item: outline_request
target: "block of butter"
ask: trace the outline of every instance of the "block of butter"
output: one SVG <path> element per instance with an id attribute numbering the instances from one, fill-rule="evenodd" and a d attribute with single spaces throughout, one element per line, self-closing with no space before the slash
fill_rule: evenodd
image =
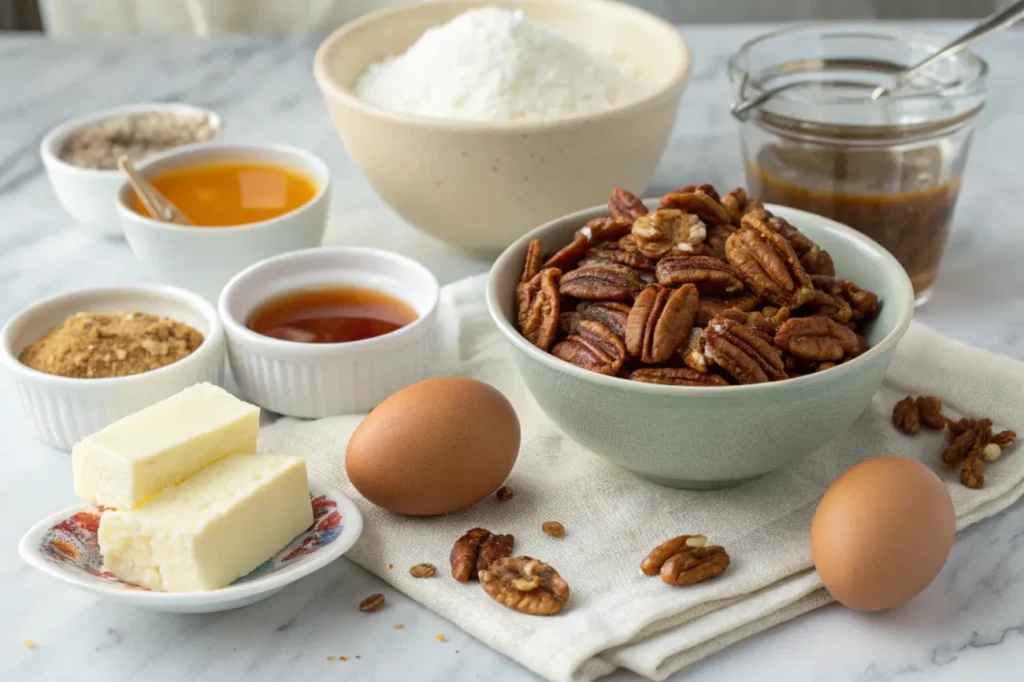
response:
<path id="1" fill-rule="evenodd" d="M 116 508 L 131 508 L 168 486 L 177 483 L 219 458 L 229 454 L 256 451 L 260 410 L 212 384 L 202 383 L 190 387 L 164 400 L 116 422 L 76 444 L 72 452 L 73 483 L 76 495 L 93 504 Z"/>
<path id="2" fill-rule="evenodd" d="M 260 454 L 232 454 L 201 470 L 180 484 L 166 489 L 136 509 L 103 511 L 97 536 L 105 568 L 122 580 L 154 590 L 173 592 L 207 591 L 223 587 L 250 572 L 285 547 L 312 524 L 313 519 L 305 463 L 301 458 Z"/>

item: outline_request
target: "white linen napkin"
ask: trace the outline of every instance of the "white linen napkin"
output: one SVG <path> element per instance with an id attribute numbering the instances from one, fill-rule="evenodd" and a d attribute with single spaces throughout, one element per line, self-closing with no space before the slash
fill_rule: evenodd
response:
<path id="1" fill-rule="evenodd" d="M 943 435 L 925 431 L 912 438 L 898 433 L 889 422 L 893 404 L 907 394 L 940 396 L 948 412 L 991 418 L 997 426 L 1022 430 L 1024 364 L 955 342 L 915 322 L 906 333 L 882 387 L 859 420 L 831 444 L 787 469 L 727 490 L 693 492 L 670 489 L 643 480 L 595 456 L 565 437 L 540 409 L 520 379 L 483 304 L 485 279 L 482 275 L 451 284 L 443 290 L 441 325 L 450 333 L 447 373 L 475 377 L 499 388 L 515 406 L 523 428 L 520 456 L 507 484 L 515 490 L 514 499 L 500 504 L 492 497 L 464 511 L 438 518 L 406 518 L 384 511 L 363 500 L 348 482 L 344 468 L 345 447 L 362 414 L 311 421 L 281 420 L 261 432 L 260 450 L 306 457 L 311 469 L 350 493 L 366 518 L 363 536 L 347 556 L 476 637 L 549 680 L 585 682 L 623 667 L 656 681 L 735 642 L 830 602 L 810 561 L 809 530 L 816 504 L 831 481 L 859 460 L 883 454 L 905 455 L 926 462 L 946 480 L 961 528 L 1003 510 L 1024 493 L 1024 454 L 1011 451 L 986 469 L 986 487 L 971 491 L 939 463 Z M 515 535 L 515 553 L 533 556 L 552 564 L 571 586 L 571 598 L 565 612 L 549 618 L 520 615 L 491 600 L 477 584 L 459 585 L 448 577 L 448 554 L 456 538 L 475 525 Z M 724 575 L 692 587 L 674 588 L 641 574 L 638 564 L 650 549 L 671 536 L 699 532 L 727 548 L 733 563 Z M 423 561 L 439 567 L 439 577 L 414 580 L 407 569 Z M 540 532 L 542 521 L 560 521 L 566 528 L 565 538 L 553 539 Z"/>

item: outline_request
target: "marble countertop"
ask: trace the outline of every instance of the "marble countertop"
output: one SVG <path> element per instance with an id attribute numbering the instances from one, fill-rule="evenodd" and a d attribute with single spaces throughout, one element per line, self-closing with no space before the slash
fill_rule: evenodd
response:
<path id="1" fill-rule="evenodd" d="M 289 679 L 394 680 L 534 680 L 538 678 L 343 559 L 262 603 L 238 611 L 203 616 L 158 614 L 103 602 L 57 583 L 27 567 L 15 553 L 18 538 L 36 519 L 74 503 L 67 455 L 39 445 L 20 414 L 13 389 L 0 381 L 0 596 L 0 679 L 48 682 L 57 680 L 255 682 Z M 150 278 L 123 241 L 100 237 L 70 222 L 57 203 L 42 171 L 37 147 L 46 130 L 68 117 L 103 107 L 145 100 L 179 100 L 215 108 L 226 118 L 228 138 L 291 143 L 322 155 L 336 176 L 328 243 L 384 246 L 422 260 L 444 283 L 487 269 L 487 262 L 468 259 L 412 228 L 387 210 L 347 157 L 330 124 L 312 78 L 311 62 L 319 37 L 240 37 L 51 42 L 7 33 L 0 42 L 0 322 L 44 295 L 85 286 L 146 281 Z M 1024 656 L 1024 503 L 1017 506 L 961 533 L 942 575 L 920 597 L 894 612 L 869 616 L 830 606 L 745 641 L 676 675 L 674 681 L 765 679 L 880 682 L 884 680 L 1021 680 Z M 1024 359 L 1024 267 L 1024 225 L 1020 216 L 1024 146 L 1024 91 L 1018 83 L 1024 31 L 1013 30 L 980 47 L 992 64 L 990 101 L 978 124 L 950 246 L 930 303 L 916 314 L 918 319 L 955 338 Z M 729 94 L 724 68 L 730 51 L 765 27 L 701 26 L 682 28 L 697 55 L 694 76 L 651 193 L 695 179 L 731 187 L 742 182 L 735 122 L 727 113 Z M 378 591 L 386 593 L 390 608 L 371 617 L 356 611 L 361 598 Z M 922 30 L 952 35 L 967 26 L 961 23 L 917 23 Z M 607 680 L 636 680 L 619 672 Z"/>

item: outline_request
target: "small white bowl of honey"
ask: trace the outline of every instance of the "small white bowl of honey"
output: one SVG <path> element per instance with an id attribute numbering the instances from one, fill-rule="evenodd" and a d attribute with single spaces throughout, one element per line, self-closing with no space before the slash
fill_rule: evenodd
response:
<path id="1" fill-rule="evenodd" d="M 438 344 L 436 324 L 439 284 L 430 271 L 418 262 L 390 251 L 363 247 L 322 247 L 281 255 L 253 265 L 235 276 L 223 289 L 217 307 L 227 335 L 229 360 L 235 377 L 246 399 L 269 411 L 297 418 L 320 418 L 334 415 L 366 412 L 394 392 L 430 376 L 436 367 Z"/>
<path id="2" fill-rule="evenodd" d="M 283 145 L 212 143 L 167 152 L 140 164 L 137 170 L 193 224 L 185 225 L 154 220 L 127 183 L 121 186 L 115 201 L 124 234 L 136 257 L 164 282 L 190 290 L 214 302 L 229 279 L 252 264 L 283 253 L 319 246 L 326 228 L 330 197 L 330 173 L 325 163 L 309 151 Z"/>

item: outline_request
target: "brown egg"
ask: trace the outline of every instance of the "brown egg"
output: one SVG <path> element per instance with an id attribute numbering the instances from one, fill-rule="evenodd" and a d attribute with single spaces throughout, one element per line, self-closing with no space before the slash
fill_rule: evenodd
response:
<path id="1" fill-rule="evenodd" d="M 394 394 L 378 405 L 355 430 L 346 451 L 346 468 L 350 481 L 363 496 L 374 504 L 396 513 L 418 516 L 440 515 L 469 507 L 494 492 L 506 479 L 516 460 L 520 442 L 519 422 L 512 405 L 499 391 L 480 381 L 458 377 L 444 377 L 421 381 Z"/>
<path id="2" fill-rule="evenodd" d="M 816 511 L 811 530 L 811 551 L 815 566 L 826 588 L 838 602 L 858 611 L 877 611 L 900 605 L 920 593 L 940 572 L 952 548 L 956 524 L 954 507 L 945 486 L 936 474 L 919 462 L 904 457 L 883 456 L 861 462 L 842 474 L 827 490 Z"/>

